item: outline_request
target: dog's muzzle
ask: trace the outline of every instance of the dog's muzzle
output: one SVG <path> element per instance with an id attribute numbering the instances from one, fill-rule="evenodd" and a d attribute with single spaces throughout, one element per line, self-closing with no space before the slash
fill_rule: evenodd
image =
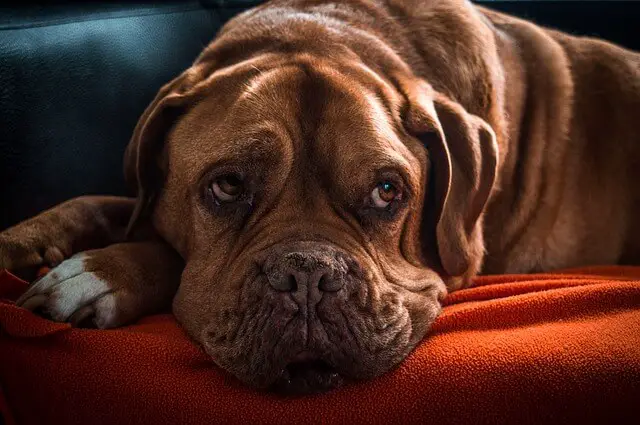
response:
<path id="1" fill-rule="evenodd" d="M 373 269 L 364 269 L 366 257 L 356 261 L 356 254 L 348 253 L 335 245 L 324 241 L 297 241 L 279 243 L 252 255 L 251 260 L 256 267 L 241 284 L 238 300 L 240 304 L 227 304 L 212 314 L 210 325 L 205 330 L 203 345 L 216 363 L 250 386 L 292 394 L 302 394 L 325 391 L 340 385 L 343 381 L 369 379 L 380 375 L 396 364 L 410 351 L 412 326 L 409 312 L 403 303 L 404 296 L 391 285 L 379 278 Z"/>
<path id="2" fill-rule="evenodd" d="M 322 354 L 327 348 L 318 346 L 318 336 L 313 334 L 313 329 L 317 327 L 319 319 L 316 307 L 324 297 L 336 297 L 344 288 L 351 269 L 356 264 L 347 255 L 334 248 L 324 244 L 299 242 L 295 244 L 273 249 L 264 263 L 263 271 L 271 288 L 282 297 L 289 297 L 295 301 L 298 307 L 298 312 L 304 320 L 305 343 L 303 351 L 296 354 L 288 361 L 272 388 L 279 392 L 301 394 L 324 391 L 339 385 L 343 380 L 328 358 Z"/>

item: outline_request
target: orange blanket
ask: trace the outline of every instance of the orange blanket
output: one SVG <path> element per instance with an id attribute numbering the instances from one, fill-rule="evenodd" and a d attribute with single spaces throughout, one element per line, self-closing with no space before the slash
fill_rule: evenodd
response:
<path id="1" fill-rule="evenodd" d="M 452 294 L 445 300 L 447 305 L 428 337 L 400 367 L 377 380 L 351 385 L 324 395 L 289 400 L 247 389 L 215 367 L 207 357 L 188 340 L 170 315 L 151 316 L 128 328 L 106 331 L 72 329 L 37 317 L 7 301 L 0 303 L 0 381 L 9 410 L 17 424 L 95 424 L 330 423 L 368 424 L 415 423 L 452 424 L 471 423 L 540 424 L 559 423 L 640 423 L 640 268 L 615 267 L 540 275 L 478 277 L 475 287 Z M 0 276 L 0 298 L 14 299 L 26 285 L 6 272 Z"/>

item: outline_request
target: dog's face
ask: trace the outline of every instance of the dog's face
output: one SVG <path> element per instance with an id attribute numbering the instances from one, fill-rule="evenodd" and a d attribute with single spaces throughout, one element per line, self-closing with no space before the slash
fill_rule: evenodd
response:
<path id="1" fill-rule="evenodd" d="M 137 130 L 140 146 L 133 146 L 141 197 L 155 196 L 153 220 L 160 233 L 183 255 L 186 265 L 174 304 L 175 315 L 190 335 L 208 352 L 216 363 L 249 385 L 300 393 L 331 388 L 345 379 L 367 379 L 384 373 L 404 358 L 421 340 L 440 310 L 440 300 L 446 292 L 441 258 L 430 259 L 430 251 L 447 251 L 448 247 L 424 249 L 430 238 L 427 204 L 431 160 L 421 141 L 399 125 L 403 96 L 369 72 L 356 67 L 344 72 L 309 59 L 276 64 L 260 63 L 241 64 L 213 75 L 195 96 L 176 95 L 177 109 L 153 107 Z M 161 180 L 161 187 L 149 188 L 148 179 Z M 174 87 L 158 98 L 171 98 Z M 153 155 L 145 145 L 157 145 Z M 162 127 L 170 117 L 171 130 Z M 443 215 L 441 204 L 433 215 Z M 142 162 L 155 164 L 141 170 Z"/>

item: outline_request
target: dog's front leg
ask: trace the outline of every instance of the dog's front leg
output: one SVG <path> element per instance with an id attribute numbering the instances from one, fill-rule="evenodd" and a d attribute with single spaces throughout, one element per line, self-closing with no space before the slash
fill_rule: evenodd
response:
<path id="1" fill-rule="evenodd" d="M 100 248 L 125 240 L 125 231 L 135 205 L 135 199 L 131 198 L 108 196 L 83 196 L 67 201 L 41 213 L 34 217 L 0 232 L 0 269 L 8 269 L 12 271 L 33 270 L 43 266 L 54 267 L 74 254 L 85 250 Z"/>
<path id="2" fill-rule="evenodd" d="M 81 252 L 64 261 L 31 286 L 16 303 L 21 306 L 31 310 L 40 310 L 55 321 L 69 322 L 75 325 L 93 324 L 99 328 L 112 328 L 132 323 L 143 316 L 160 312 L 169 307 L 179 284 L 183 265 L 182 259 L 166 242 L 159 240 L 113 244 L 105 248 Z"/>

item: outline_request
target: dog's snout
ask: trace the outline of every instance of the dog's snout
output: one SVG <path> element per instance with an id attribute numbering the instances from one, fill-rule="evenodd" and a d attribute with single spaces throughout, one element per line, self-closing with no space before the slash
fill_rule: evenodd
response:
<path id="1" fill-rule="evenodd" d="M 300 287 L 305 286 L 316 287 L 323 292 L 335 292 L 342 288 L 343 283 L 343 279 L 336 279 L 331 276 L 327 270 L 322 269 L 312 273 L 293 270 L 283 277 L 279 276 L 275 278 L 270 278 L 269 281 L 272 287 L 277 290 L 283 292 L 294 292 L 298 291 Z"/>
<path id="2" fill-rule="evenodd" d="M 342 288 L 349 269 L 344 260 L 334 250 L 328 249 L 314 248 L 316 249 L 299 249 L 282 253 L 274 253 L 275 258 L 271 258 L 264 270 L 270 285 L 273 289 L 282 292 L 297 292 L 304 289 L 308 290 L 318 290 L 322 292 L 337 292 Z"/>

